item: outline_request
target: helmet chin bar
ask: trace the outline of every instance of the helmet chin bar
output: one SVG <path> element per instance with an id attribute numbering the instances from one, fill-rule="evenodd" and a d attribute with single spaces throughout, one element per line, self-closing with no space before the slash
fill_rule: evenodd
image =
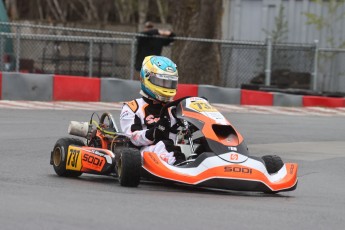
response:
<path id="1" fill-rule="evenodd" d="M 164 97 L 157 95 L 155 96 L 158 98 L 153 98 L 147 94 L 142 90 L 140 90 L 140 94 L 145 97 L 151 100 L 159 102 L 165 103 L 173 101 L 173 97 L 170 98 Z"/>
<path id="2" fill-rule="evenodd" d="M 169 97 L 168 99 L 168 97 L 164 97 L 158 96 L 157 100 L 161 101 L 161 102 L 165 103 L 173 101 L 173 97 Z"/>

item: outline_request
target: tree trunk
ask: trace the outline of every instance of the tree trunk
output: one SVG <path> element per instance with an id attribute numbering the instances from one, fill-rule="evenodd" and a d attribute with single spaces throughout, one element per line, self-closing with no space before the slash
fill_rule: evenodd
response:
<path id="1" fill-rule="evenodd" d="M 138 2 L 138 15 L 139 19 L 138 26 L 138 31 L 141 31 L 143 28 L 144 23 L 147 21 L 147 15 L 149 7 L 149 0 L 141 0 L 139 1 Z"/>
<path id="2" fill-rule="evenodd" d="M 180 79 L 180 83 L 206 84 L 217 85 L 221 85 L 221 80 L 220 71 L 221 67 L 220 52 L 220 44 L 206 42 L 184 41 L 178 40 L 174 42 L 172 54 L 173 60 L 178 66 Z M 177 36 L 213 39 L 220 39 L 221 35 L 222 0 L 180 0 L 175 2 L 176 12 L 173 22 L 173 28 Z"/>
<path id="3" fill-rule="evenodd" d="M 17 3 L 17 0 L 7 0 L 6 2 L 5 0 L 6 7 L 9 13 L 9 15 L 11 19 L 11 20 L 15 20 L 19 18 Z"/>

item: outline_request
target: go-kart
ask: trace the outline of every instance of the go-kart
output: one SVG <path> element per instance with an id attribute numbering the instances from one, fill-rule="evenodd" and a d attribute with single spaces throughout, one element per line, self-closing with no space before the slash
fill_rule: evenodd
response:
<path id="1" fill-rule="evenodd" d="M 204 98 L 196 97 L 186 97 L 168 103 L 162 108 L 161 117 L 165 116 L 169 108 L 176 107 L 176 116 L 179 126 L 175 145 L 180 147 L 187 160 L 175 165 L 169 165 L 154 152 L 144 152 L 142 153 L 130 143 L 129 136 L 119 131 L 111 113 L 104 113 L 97 121 L 93 119 L 94 113 L 89 122 L 71 122 L 68 130 L 69 134 L 86 138 L 86 145 L 82 140 L 74 138 L 62 138 L 57 141 L 51 154 L 50 162 L 58 176 L 77 177 L 84 173 L 110 175 L 118 178 L 120 185 L 132 187 L 138 186 L 142 178 L 152 180 L 173 182 L 187 185 L 210 188 L 243 191 L 258 191 L 268 193 L 274 193 L 295 190 L 298 182 L 297 173 L 298 167 L 296 163 L 284 163 L 278 155 L 267 155 L 260 158 L 250 155 L 247 147 L 242 136 L 224 116 Z"/>

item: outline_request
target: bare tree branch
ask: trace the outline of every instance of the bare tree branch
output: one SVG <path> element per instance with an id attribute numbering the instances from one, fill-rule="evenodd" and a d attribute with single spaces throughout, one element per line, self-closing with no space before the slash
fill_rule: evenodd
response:
<path id="1" fill-rule="evenodd" d="M 99 21 L 99 18 L 97 10 L 92 0 L 88 0 L 89 9 L 91 17 L 91 20 L 94 20 Z"/>
<path id="2" fill-rule="evenodd" d="M 37 8 L 38 6 L 39 19 L 42 20 L 44 19 L 44 16 L 42 4 L 40 0 L 36 0 Z"/>
<path id="3" fill-rule="evenodd" d="M 53 3 L 55 7 L 58 17 L 58 21 L 59 20 L 63 22 L 65 22 L 66 19 L 65 18 L 63 12 L 59 3 L 57 0 L 53 0 Z"/>
<path id="4" fill-rule="evenodd" d="M 47 0 L 48 6 L 48 10 L 47 8 L 48 12 L 48 15 L 50 15 L 49 12 L 51 12 L 55 20 L 58 20 L 59 18 L 59 17 L 58 13 L 57 13 L 55 8 L 52 2 L 52 0 Z"/>
<path id="5" fill-rule="evenodd" d="M 164 7 L 163 9 L 162 1 L 160 0 L 156 0 L 156 2 L 159 12 L 161 23 L 165 24 L 166 22 L 166 12 L 164 12 Z"/>

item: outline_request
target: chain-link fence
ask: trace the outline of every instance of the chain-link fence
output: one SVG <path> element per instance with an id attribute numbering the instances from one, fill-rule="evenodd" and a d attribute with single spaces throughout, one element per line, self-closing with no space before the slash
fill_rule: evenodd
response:
<path id="1" fill-rule="evenodd" d="M 264 73 L 265 69 L 266 60 L 265 59 L 267 50 L 266 49 L 265 44 L 255 43 L 239 44 L 241 43 L 236 43 L 232 44 L 226 44 L 222 45 L 221 51 L 222 57 L 222 74 L 223 82 L 224 86 L 229 87 L 241 87 L 242 84 L 249 84 L 259 76 L 259 75 Z"/>
<path id="2" fill-rule="evenodd" d="M 0 55 L 1 59 L 0 70 L 5 71 L 48 73 L 67 75 L 97 77 L 113 77 L 125 79 L 133 79 L 134 73 L 134 64 L 136 52 L 137 37 L 143 35 L 136 33 L 128 33 L 47 26 L 30 25 L 11 23 L 0 23 Z M 273 44 L 269 38 L 266 42 L 241 42 L 205 39 L 174 37 L 180 42 L 186 42 L 197 45 L 201 42 L 218 43 L 220 48 L 220 83 L 226 87 L 243 87 L 243 85 L 262 85 L 281 88 L 289 88 L 310 89 L 315 91 L 344 92 L 344 65 L 345 51 L 326 50 L 318 48 L 316 44 Z M 163 49 L 162 55 L 170 57 L 175 44 Z"/>
<path id="3" fill-rule="evenodd" d="M 345 91 L 345 49 L 319 49 L 318 65 L 318 69 L 319 73 L 318 74 L 319 78 L 318 79 L 318 83 L 320 91 L 327 92 L 335 92 L 344 93 Z"/>
<path id="4" fill-rule="evenodd" d="M 0 37 L 0 44 L 5 44 L 8 40 L 13 40 L 13 52 L 5 54 L 5 49 L 0 49 L 0 53 L 2 57 L 7 56 L 7 63 L 2 61 L 1 71 L 18 71 L 41 73 L 52 73 L 65 75 L 88 76 L 105 76 L 123 78 L 130 76 L 131 68 L 132 45 L 135 40 L 122 38 L 115 39 L 91 37 L 61 36 L 41 35 L 2 33 Z"/>

